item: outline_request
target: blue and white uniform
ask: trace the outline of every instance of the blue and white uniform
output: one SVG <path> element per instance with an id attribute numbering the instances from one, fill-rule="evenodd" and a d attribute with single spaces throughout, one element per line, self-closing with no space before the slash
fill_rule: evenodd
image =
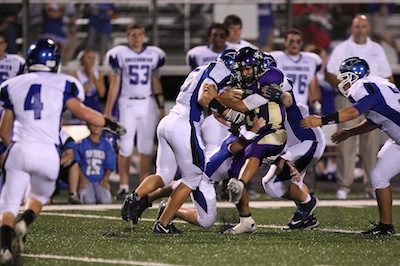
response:
<path id="1" fill-rule="evenodd" d="M 175 106 L 171 110 L 169 114 L 160 121 L 157 131 L 158 144 L 156 169 L 157 175 L 161 176 L 166 186 L 170 184 L 173 180 L 178 166 L 182 176 L 182 182 L 192 189 L 196 189 L 200 182 L 203 172 L 205 163 L 204 146 L 200 130 L 200 126 L 204 118 L 203 113 L 203 108 L 198 102 L 199 93 L 204 84 L 214 84 L 219 90 L 225 87 L 228 80 L 229 71 L 223 64 L 215 62 L 203 67 L 197 68 L 190 73 L 184 82 L 177 97 Z"/>
<path id="2" fill-rule="evenodd" d="M 297 102 L 307 106 L 309 105 L 309 86 L 313 78 L 315 78 L 321 66 L 322 62 L 321 58 L 316 54 L 308 52 L 300 52 L 298 57 L 294 58 L 282 51 L 273 51 L 269 53 L 275 59 L 277 64 L 277 68 L 283 72 L 287 78 L 291 80 L 293 84 L 293 92 L 295 96 Z"/>
<path id="3" fill-rule="evenodd" d="M 154 137 L 158 119 L 157 108 L 152 89 L 152 80 L 153 72 L 157 70 L 165 64 L 165 54 L 160 48 L 153 46 L 145 46 L 141 52 L 137 53 L 127 46 L 120 45 L 108 51 L 106 57 L 109 65 L 115 73 L 119 73 L 121 77 L 120 92 L 118 101 L 119 113 L 119 122 L 126 128 L 127 132 L 125 135 L 121 136 L 121 140 L 119 153 L 123 156 L 127 157 L 131 155 L 133 151 L 135 135 L 137 135 L 137 145 L 139 153 L 150 155 L 153 149 Z"/>
<path id="4" fill-rule="evenodd" d="M 4 82 L 0 87 L 0 100 L 4 108 L 14 111 L 14 129 L 12 139 L 13 143 L 9 149 L 7 157 L 4 164 L 6 181 L 0 197 L 0 212 L 9 211 L 17 215 L 22 198 L 27 188 L 27 197 L 35 199 L 45 205 L 53 192 L 58 174 L 60 162 L 59 154 L 56 146 L 60 143 L 59 133 L 61 116 L 65 102 L 72 98 L 78 97 L 80 91 L 84 91 L 81 84 L 73 77 L 67 75 L 47 72 L 34 72 L 15 77 Z"/>
<path id="5" fill-rule="evenodd" d="M 355 82 L 349 90 L 349 99 L 360 113 L 364 114 L 369 121 L 374 124 L 388 135 L 389 139 L 379 151 L 377 163 L 371 174 L 371 183 L 374 190 L 388 187 L 392 178 L 400 172 L 400 91 L 395 84 L 391 83 L 386 79 L 376 76 L 370 75 Z"/>
<path id="6" fill-rule="evenodd" d="M 191 66 L 192 70 L 196 68 L 197 67 L 206 65 L 217 60 L 218 56 L 222 53 L 213 51 L 211 46 L 209 45 L 201 45 L 193 48 L 188 51 L 186 55 L 186 64 L 190 66 Z M 229 47 L 225 46 L 225 50 Z"/>
<path id="7" fill-rule="evenodd" d="M 25 63 L 25 59 L 24 59 L 18 55 L 14 54 L 5 54 L 0 60 L 0 84 L 6 80 L 21 74 L 24 73 Z"/>

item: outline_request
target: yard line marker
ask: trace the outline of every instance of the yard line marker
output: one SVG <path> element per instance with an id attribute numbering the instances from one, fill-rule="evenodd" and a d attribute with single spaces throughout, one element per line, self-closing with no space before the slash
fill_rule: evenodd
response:
<path id="1" fill-rule="evenodd" d="M 76 210 L 98 211 L 105 210 L 110 210 L 121 209 L 122 203 L 121 204 L 87 205 L 50 205 L 44 206 L 43 211 Z M 318 207 L 339 207 L 358 208 L 366 206 L 377 206 L 376 200 L 368 199 L 370 200 L 319 200 Z M 250 203 L 250 208 L 272 208 L 291 207 L 295 207 L 294 202 L 290 201 L 255 201 Z M 217 208 L 236 208 L 234 204 L 229 202 L 224 201 L 222 202 L 217 202 Z M 393 200 L 393 206 L 400 206 L 400 199 L 395 199 L 397 200 Z M 193 207 L 193 203 L 188 202 L 181 207 Z M 158 205 L 154 203 L 152 209 L 157 209 Z"/>
<path id="2" fill-rule="evenodd" d="M 79 214 L 62 213 L 52 212 L 44 212 L 40 214 L 42 215 L 49 216 L 57 216 L 66 217 L 79 218 L 100 219 L 111 220 L 115 220 L 122 221 L 120 217 L 108 216 L 95 215 Z M 341 229 L 327 228 L 316 228 L 312 230 L 316 230 L 331 233 L 355 234 L 359 234 L 363 231 L 357 231 Z M 280 230 L 288 229 L 288 226 L 276 225 L 269 225 L 257 224 L 257 227 L 261 228 L 274 229 L 282 229 Z M 146 218 L 141 218 L 140 221 L 145 222 L 154 222 L 154 219 Z M 174 220 L 174 223 L 184 224 L 188 223 L 186 221 L 178 220 Z M 216 226 L 224 225 L 222 223 L 216 222 L 215 225 Z M 397 232 L 394 236 L 400 236 Z M 290 231 L 292 230 L 287 230 Z"/>
<path id="3" fill-rule="evenodd" d="M 138 261 L 120 260 L 115 260 L 96 258 L 83 257 L 67 256 L 54 255 L 46 254 L 21 254 L 21 256 L 26 257 L 34 258 L 49 259 L 60 260 L 75 261 L 79 262 L 98 263 L 112 264 L 127 265 L 151 266 L 179 266 L 177 265 L 169 264 L 153 262 Z"/>

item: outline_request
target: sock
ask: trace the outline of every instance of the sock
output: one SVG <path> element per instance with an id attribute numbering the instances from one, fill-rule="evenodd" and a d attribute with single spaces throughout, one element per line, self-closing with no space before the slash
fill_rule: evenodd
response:
<path id="1" fill-rule="evenodd" d="M 127 185 L 120 185 L 119 190 L 120 191 L 126 190 L 124 191 L 128 192 L 129 190 L 129 185 L 125 184 Z"/>
<path id="2" fill-rule="evenodd" d="M 13 228 L 7 225 L 2 225 L 0 228 L 0 234 L 1 238 L 0 243 L 1 249 L 7 249 L 11 250 L 11 246 L 12 238 L 15 233 Z"/>
<path id="3" fill-rule="evenodd" d="M 311 195 L 309 194 L 307 194 L 306 201 L 305 199 L 302 203 L 301 201 L 301 204 L 306 204 L 311 201 Z"/>
<path id="4" fill-rule="evenodd" d="M 27 211 L 26 209 L 22 215 L 20 220 L 26 221 L 25 222 L 28 227 L 36 218 L 36 215 L 31 209 L 27 209 Z"/>
<path id="5" fill-rule="evenodd" d="M 69 196 L 77 196 L 77 192 L 71 192 L 70 191 Z"/>

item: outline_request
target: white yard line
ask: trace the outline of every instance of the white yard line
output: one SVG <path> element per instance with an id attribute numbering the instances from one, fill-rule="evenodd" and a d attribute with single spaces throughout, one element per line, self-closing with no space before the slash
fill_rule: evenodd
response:
<path id="1" fill-rule="evenodd" d="M 177 265 L 161 263 L 153 262 L 138 261 L 122 260 L 115 260 L 96 258 L 82 257 L 68 256 L 64 256 L 45 254 L 22 254 L 21 256 L 25 257 L 36 258 L 46 259 L 63 260 L 80 262 L 95 263 L 113 264 L 122 265 L 128 265 L 149 266 L 177 266 Z"/>
<path id="2" fill-rule="evenodd" d="M 40 215 L 51 216 L 70 217 L 75 218 L 98 219 L 122 221 L 120 217 L 110 216 L 93 215 L 85 214 L 57 213 L 59 212 L 44 212 Z M 331 233 L 355 234 L 359 234 L 362 232 L 360 231 L 346 230 L 342 229 L 326 228 L 317 228 L 313 230 L 316 230 Z M 288 226 L 276 225 L 271 225 L 257 224 L 258 229 L 259 228 L 276 229 L 282 229 L 280 230 L 288 229 Z M 145 218 L 141 218 L 140 221 L 143 222 L 154 222 L 154 219 Z M 174 223 L 180 223 L 182 224 L 187 222 L 180 220 L 179 220 L 175 220 Z M 214 226 L 219 226 L 223 224 L 221 223 L 216 222 Z M 400 236 L 400 234 L 395 234 L 395 236 Z"/>
<path id="3" fill-rule="evenodd" d="M 120 209 L 122 204 L 106 204 L 102 205 L 52 205 L 44 206 L 44 211 L 76 210 L 98 211 L 105 210 L 111 210 Z M 323 207 L 339 207 L 358 208 L 366 206 L 377 206 L 376 200 L 320 200 L 318 206 Z M 255 201 L 250 203 L 250 208 L 274 208 L 289 207 L 293 207 L 296 205 L 291 201 Z M 217 202 L 217 208 L 235 208 L 234 204 L 229 202 L 224 201 L 222 202 Z M 393 206 L 400 206 L 400 200 L 393 200 Z M 182 207 L 191 207 L 194 205 L 191 203 L 185 203 Z M 153 208 L 158 208 L 158 204 L 153 204 Z"/>

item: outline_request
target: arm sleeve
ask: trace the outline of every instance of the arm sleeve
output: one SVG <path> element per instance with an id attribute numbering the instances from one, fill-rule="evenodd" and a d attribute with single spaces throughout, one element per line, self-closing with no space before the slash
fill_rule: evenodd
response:
<path id="1" fill-rule="evenodd" d="M 107 53 L 106 57 L 107 63 L 110 67 L 114 73 L 114 74 L 118 75 L 121 73 L 122 69 L 122 65 L 119 60 L 118 55 L 112 50 L 111 50 Z"/>
<path id="2" fill-rule="evenodd" d="M 353 104 L 353 107 L 357 109 L 360 113 L 364 113 L 371 109 L 371 108 L 377 104 L 378 100 L 377 94 L 370 94 L 357 101 Z"/>
<path id="3" fill-rule="evenodd" d="M 242 100 L 244 104 L 247 108 L 248 110 L 252 110 L 263 105 L 267 103 L 268 101 L 267 99 L 258 94 L 254 94 L 250 95 Z"/>

